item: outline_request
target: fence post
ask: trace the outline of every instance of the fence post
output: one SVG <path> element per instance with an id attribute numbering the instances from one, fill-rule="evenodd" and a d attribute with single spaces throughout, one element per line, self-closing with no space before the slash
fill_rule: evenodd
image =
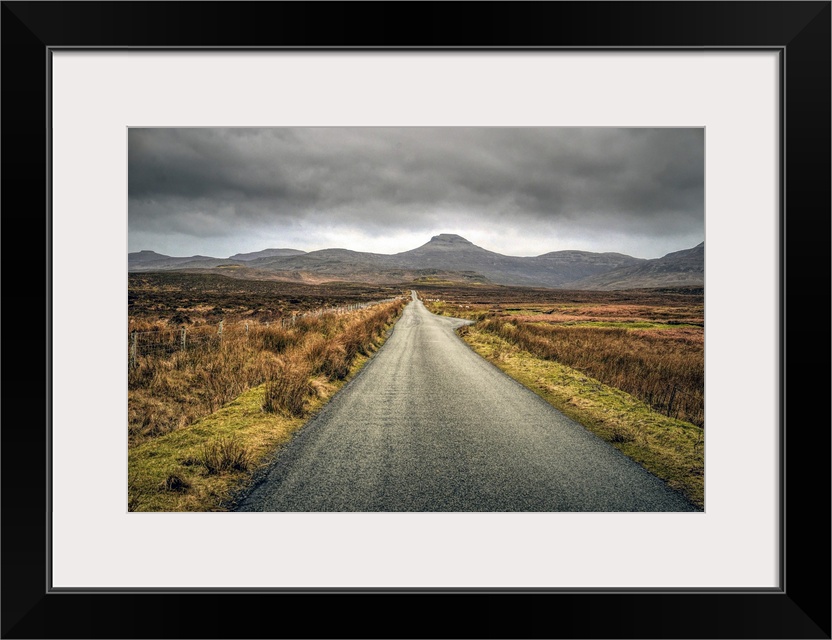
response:
<path id="1" fill-rule="evenodd" d="M 223 323 L 222 319 L 219 323 L 218 330 L 218 337 L 221 341 L 222 340 L 223 332 Z"/>
<path id="2" fill-rule="evenodd" d="M 184 351 L 186 350 L 186 327 L 183 325 L 181 328 L 181 350 Z"/>
<path id="3" fill-rule="evenodd" d="M 245 324 L 245 332 L 248 336 L 249 329 L 249 325 L 247 321 Z"/>
<path id="4" fill-rule="evenodd" d="M 131 366 L 136 368 L 137 344 L 137 334 L 134 330 L 131 335 Z"/>
<path id="5" fill-rule="evenodd" d="M 667 412 L 667 416 L 670 417 L 671 416 L 672 406 L 674 401 L 677 388 L 675 384 L 674 385 L 671 392 L 670 398 L 668 402 Z"/>

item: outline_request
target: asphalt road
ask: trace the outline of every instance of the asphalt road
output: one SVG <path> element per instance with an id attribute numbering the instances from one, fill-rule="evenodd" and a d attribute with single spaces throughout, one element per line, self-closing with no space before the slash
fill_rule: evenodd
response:
<path id="1" fill-rule="evenodd" d="M 239 511 L 359 511 L 363 512 L 578 511 L 696 511 L 695 507 L 654 476 L 487 362 L 461 341 L 453 330 L 466 321 L 432 315 L 414 295 L 386 343 L 364 369 L 282 450 L 262 481 L 237 503 Z"/>

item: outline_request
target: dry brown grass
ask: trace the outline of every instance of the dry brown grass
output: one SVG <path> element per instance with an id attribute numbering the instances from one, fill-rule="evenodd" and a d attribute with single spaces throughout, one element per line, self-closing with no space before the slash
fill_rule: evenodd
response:
<path id="1" fill-rule="evenodd" d="M 250 452 L 234 437 L 224 437 L 211 440 L 203 445 L 199 462 L 204 466 L 208 474 L 219 474 L 234 471 L 247 471 L 252 463 Z"/>
<path id="2" fill-rule="evenodd" d="M 281 360 L 270 379 L 266 384 L 263 405 L 263 410 L 272 413 L 282 413 L 290 417 L 300 417 L 304 415 L 307 398 L 312 394 L 311 377 L 313 370 L 312 365 L 303 359 L 303 353 L 297 353 L 292 357 Z"/>
<path id="3" fill-rule="evenodd" d="M 704 296 L 701 288 L 683 288 L 607 292 L 535 290 L 519 288 L 469 289 L 438 288 L 419 292 L 432 312 L 476 320 L 477 328 L 498 336 L 540 358 L 556 361 L 635 396 L 661 413 L 701 426 L 704 421 Z"/>
<path id="4" fill-rule="evenodd" d="M 294 314 L 322 308 L 364 303 L 396 296 L 402 293 L 401 287 L 339 283 L 315 285 L 300 283 L 236 279 L 229 272 L 193 273 L 179 271 L 128 273 L 128 314 L 131 322 L 154 322 L 160 319 L 190 324 L 213 323 L 221 319 L 231 322 L 247 320 L 255 323 L 268 321 L 273 324 Z"/>
<path id="5" fill-rule="evenodd" d="M 633 395 L 664 414 L 700 426 L 704 425 L 704 342 L 701 328 L 691 327 L 656 330 L 598 326 L 566 326 L 554 324 L 524 322 L 515 318 L 502 317 L 483 321 L 478 326 L 481 330 L 493 333 L 538 357 L 559 362 L 582 372 L 589 376 Z"/>
<path id="6" fill-rule="evenodd" d="M 164 350 L 139 355 L 129 373 L 128 402 L 128 433 L 131 446 L 186 426 L 226 405 L 248 389 L 268 382 L 264 409 L 299 416 L 304 414 L 306 397 L 311 393 L 311 378 L 319 374 L 331 380 L 342 380 L 347 374 L 356 356 L 371 354 L 380 335 L 402 309 L 404 301 L 396 301 L 346 313 L 299 318 L 290 328 L 249 322 L 224 323 L 221 340 L 216 327 L 189 326 L 187 335 L 192 338 L 184 351 L 180 350 L 180 329 L 161 322 L 138 321 L 131 326 L 131 331 L 140 324 L 143 331 L 156 329 L 162 343 L 173 345 L 169 353 Z M 207 334 L 211 339 L 200 339 Z"/>

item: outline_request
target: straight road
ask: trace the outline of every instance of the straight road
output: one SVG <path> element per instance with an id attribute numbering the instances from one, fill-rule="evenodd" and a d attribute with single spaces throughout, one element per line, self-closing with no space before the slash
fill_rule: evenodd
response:
<path id="1" fill-rule="evenodd" d="M 365 368 L 283 449 L 262 481 L 237 504 L 240 511 L 470 512 L 583 511 L 696 511 L 695 507 L 648 472 L 477 355 L 453 331 L 467 321 L 430 314 L 414 293 L 387 342 Z"/>

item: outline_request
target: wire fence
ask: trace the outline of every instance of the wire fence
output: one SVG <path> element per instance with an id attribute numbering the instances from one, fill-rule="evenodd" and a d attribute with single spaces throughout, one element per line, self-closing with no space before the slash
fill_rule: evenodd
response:
<path id="1" fill-rule="evenodd" d="M 209 348 L 217 348 L 222 344 L 223 338 L 231 333 L 248 332 L 252 329 L 273 326 L 285 329 L 295 326 L 300 319 L 318 317 L 334 314 L 341 315 L 372 307 L 400 299 L 395 297 L 382 300 L 331 307 L 326 307 L 292 314 L 273 322 L 244 321 L 228 324 L 221 320 L 218 324 L 210 324 L 189 326 L 167 327 L 144 331 L 133 331 L 128 334 L 128 361 L 130 369 L 137 367 L 141 358 L 154 357 L 166 357 L 178 352 Z"/>
<path id="2" fill-rule="evenodd" d="M 206 325 L 191 327 L 174 327 L 145 331 L 133 331 L 129 333 L 128 348 L 130 366 L 137 366 L 139 358 L 152 356 L 157 357 L 163 357 L 180 351 L 208 347 L 217 347 L 222 341 L 223 324 L 222 320 L 218 325 Z"/>
<path id="3" fill-rule="evenodd" d="M 704 427 L 704 403 L 702 395 L 688 392 L 674 384 L 659 388 L 648 393 L 645 399 L 648 404 L 665 415 L 676 419 L 680 419 L 700 427 Z"/>

